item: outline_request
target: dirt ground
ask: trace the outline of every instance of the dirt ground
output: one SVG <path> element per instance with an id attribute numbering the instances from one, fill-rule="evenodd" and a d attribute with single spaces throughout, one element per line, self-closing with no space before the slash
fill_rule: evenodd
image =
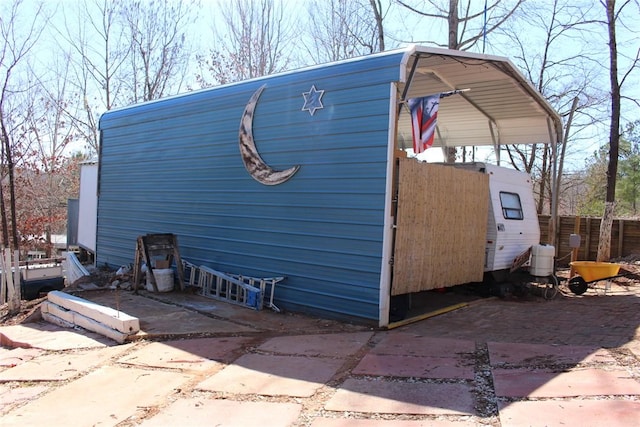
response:
<path id="1" fill-rule="evenodd" d="M 5 326 L 26 323 L 38 316 L 39 308 L 42 301 L 46 300 L 46 296 L 38 299 L 29 301 L 23 300 L 21 302 L 21 307 L 19 312 L 15 314 L 10 314 L 8 305 L 7 303 L 0 305 L 0 326 Z"/>
<path id="2" fill-rule="evenodd" d="M 475 382 L 478 386 L 477 402 L 475 408 L 487 423 L 486 425 L 497 426 L 501 424 L 498 419 L 499 409 L 493 386 L 486 344 L 477 346 L 475 366 L 484 368 L 476 374 Z M 47 298 L 42 298 L 31 301 L 22 301 L 22 306 L 20 312 L 14 315 L 9 315 L 7 304 L 0 306 L 0 326 L 25 323 L 38 319 L 40 304 Z M 640 285 L 640 255 L 611 260 L 621 265 L 619 276 L 611 280 L 614 284 L 627 288 L 632 288 Z M 66 288 L 65 291 L 72 292 L 88 285 L 103 288 L 114 286 L 117 280 L 119 286 L 126 288 L 128 277 L 124 276 L 117 276 L 115 272 L 101 271 L 95 271 L 91 277 L 82 279 Z M 309 424 L 314 416 L 321 412 L 328 398 L 327 392 L 320 392 L 311 398 L 295 400 L 303 403 L 305 413 L 312 414 L 309 418 Z M 637 372 L 640 365 L 640 360 L 631 356 L 629 352 L 616 348 L 610 350 L 616 359 L 624 360 L 624 366 Z M 569 276 L 569 269 L 560 269 L 556 272 L 560 282 L 557 298 L 569 298 L 574 297 L 567 285 Z M 333 380 L 337 384 L 349 376 L 352 368 L 358 363 L 363 354 L 359 354 L 352 357 Z M 286 397 L 272 397 L 269 402 L 290 402 L 290 398 Z M 422 417 L 415 415 L 403 415 L 403 420 L 422 420 Z M 232 400 L 251 400 L 256 398 L 237 395 Z M 611 399 L 611 396 L 600 396 L 591 399 L 604 400 Z M 546 358 L 537 365 L 541 369 L 546 367 Z M 540 297 L 532 297 L 532 302 L 536 302 Z M 207 396 L 199 390 L 197 396 Z M 145 417 L 150 418 L 154 413 L 149 412 Z M 121 425 L 138 425 L 135 423 L 124 423 Z M 560 400 L 572 400 L 567 397 Z M 527 302 L 530 297 L 523 297 Z M 340 330 L 339 326 L 334 330 Z"/>
<path id="3" fill-rule="evenodd" d="M 18 313 L 9 313 L 9 308 L 7 303 L 0 305 L 0 326 L 6 326 L 26 323 L 41 319 L 39 308 L 42 302 L 46 300 L 46 297 L 44 297 L 28 301 L 22 299 L 20 309 Z M 95 270 L 90 276 L 79 279 L 74 283 L 67 286 L 64 291 L 67 292 L 72 292 L 82 286 L 83 284 L 92 283 L 98 287 L 103 288 L 110 286 L 116 280 L 128 280 L 128 277 L 121 277 L 116 275 L 116 272 L 104 270 Z"/>
<path id="4" fill-rule="evenodd" d="M 25 300 L 21 301 L 21 307 L 18 313 L 10 314 L 7 303 L 0 305 L 0 326 L 5 326 L 32 322 L 41 318 L 39 309 L 41 304 L 47 297 L 37 299 L 29 301 Z M 82 288 L 82 286 L 88 283 L 95 285 L 98 288 L 105 288 L 116 285 L 120 286 L 124 285 L 125 289 L 130 277 L 127 275 L 119 276 L 115 271 L 96 270 L 89 276 L 81 279 L 65 288 L 65 292 L 72 292 Z M 613 259 L 610 261 L 621 265 L 619 276 L 611 281 L 621 286 L 627 286 L 640 285 L 640 254 L 627 256 L 628 257 Z M 566 282 L 569 277 L 570 272 L 568 268 L 557 269 L 556 273 L 560 283 L 560 290 L 565 293 L 570 292 L 566 286 Z"/>

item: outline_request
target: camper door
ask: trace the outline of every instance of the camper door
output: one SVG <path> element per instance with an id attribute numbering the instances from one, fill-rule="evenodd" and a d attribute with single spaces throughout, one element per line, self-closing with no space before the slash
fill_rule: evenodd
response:
<path id="1" fill-rule="evenodd" d="M 490 210 L 488 218 L 485 271 L 495 271 L 510 268 L 514 259 L 530 247 L 539 243 L 540 232 L 536 208 L 532 190 L 532 183 L 528 174 L 513 170 L 492 165 L 486 165 L 486 170 L 490 178 Z"/>

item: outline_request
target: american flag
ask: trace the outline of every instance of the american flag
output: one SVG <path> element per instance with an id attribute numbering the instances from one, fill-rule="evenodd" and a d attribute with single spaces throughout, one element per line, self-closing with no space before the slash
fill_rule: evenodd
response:
<path id="1" fill-rule="evenodd" d="M 413 151 L 417 154 L 424 152 L 428 148 L 432 146 L 434 140 L 437 118 L 437 113 L 440 100 L 441 94 L 437 94 L 424 97 L 408 99 L 408 105 L 411 113 L 411 117 L 413 134 Z"/>

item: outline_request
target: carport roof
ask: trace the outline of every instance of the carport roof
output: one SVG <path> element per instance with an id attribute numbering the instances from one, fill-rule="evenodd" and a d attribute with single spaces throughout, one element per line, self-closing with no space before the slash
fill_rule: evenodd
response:
<path id="1" fill-rule="evenodd" d="M 401 81 L 405 81 L 403 99 L 418 97 L 456 90 L 468 90 L 459 94 L 441 98 L 438 114 L 438 132 L 433 146 L 477 146 L 514 144 L 557 143 L 561 124 L 560 116 L 507 58 L 466 52 L 417 46 L 412 46 L 406 50 L 403 62 Z M 399 129 L 410 129 L 408 109 L 402 108 Z"/>

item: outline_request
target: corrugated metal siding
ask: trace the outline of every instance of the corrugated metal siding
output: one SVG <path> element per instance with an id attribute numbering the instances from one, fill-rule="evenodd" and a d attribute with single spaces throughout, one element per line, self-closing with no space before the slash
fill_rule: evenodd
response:
<path id="1" fill-rule="evenodd" d="M 107 113 L 100 119 L 103 136 L 98 217 L 97 264 L 116 265 L 133 262 L 136 237 L 144 233 L 177 233 L 182 256 L 192 262 L 235 273 L 263 276 L 284 275 L 288 277 L 276 290 L 277 305 L 331 315 L 377 319 L 382 254 L 389 113 L 389 82 L 398 80 L 401 53 L 287 74 L 200 92 Z M 253 92 L 263 84 L 267 85 L 256 107 L 253 129 L 256 145 L 265 162 L 277 170 L 302 165 L 295 177 L 279 186 L 263 186 L 252 179 L 243 166 L 238 147 L 238 131 L 242 112 Z M 323 108 L 312 115 L 302 110 L 304 93 L 313 85 L 324 92 Z"/>

